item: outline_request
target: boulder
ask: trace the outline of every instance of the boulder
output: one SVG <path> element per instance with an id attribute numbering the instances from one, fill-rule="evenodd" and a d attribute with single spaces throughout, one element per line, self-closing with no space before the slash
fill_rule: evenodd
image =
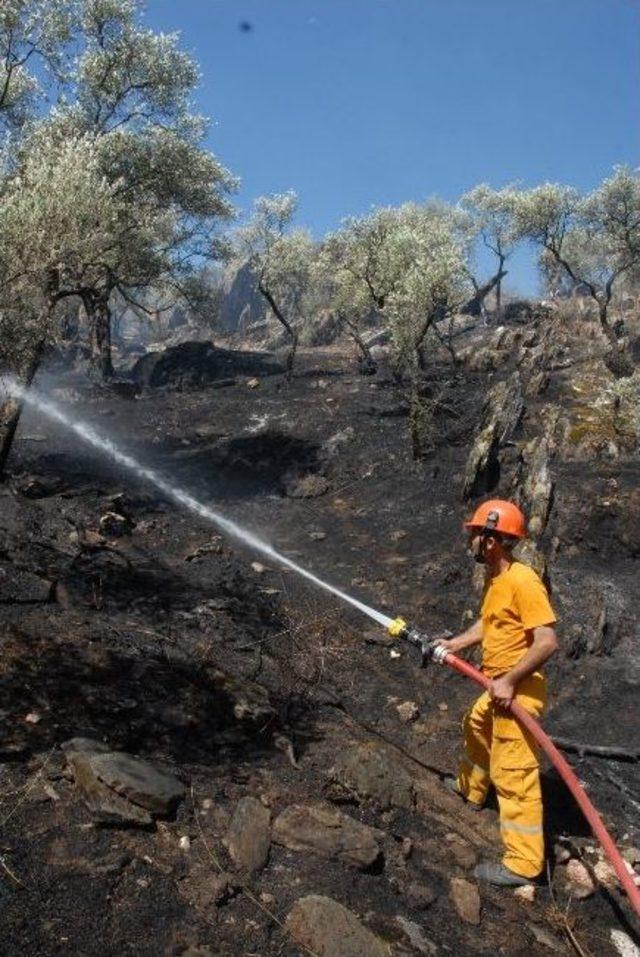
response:
<path id="1" fill-rule="evenodd" d="M 286 920 L 285 928 L 295 943 L 321 957 L 390 957 L 391 947 L 366 928 L 352 912 L 331 898 L 318 895 L 310 895 L 300 899 L 295 903 Z"/>
<path id="2" fill-rule="evenodd" d="M 168 386 L 178 389 L 201 388 L 212 385 L 237 374 L 261 375 L 267 371 L 278 372 L 279 366 L 267 355 L 248 352 L 235 352 L 215 347 L 211 341 L 186 341 L 160 351 L 150 352 L 138 359 L 131 372 L 132 380 L 145 389 Z"/>
<path id="3" fill-rule="evenodd" d="M 312 806 L 293 805 L 285 809 L 274 822 L 273 831 L 273 838 L 275 842 L 295 851 L 309 851 L 330 859 L 335 859 L 350 866 L 363 870 L 368 868 L 380 857 L 380 848 L 377 842 L 375 833 L 372 829 L 329 805 L 324 804 Z"/>
<path id="4" fill-rule="evenodd" d="M 412 778 L 398 758 L 392 751 L 377 743 L 367 743 L 353 748 L 341 754 L 332 769 L 332 777 L 345 788 L 362 798 L 374 800 L 382 809 L 401 808 L 412 808 L 414 804 L 414 791 Z"/>
<path id="5" fill-rule="evenodd" d="M 270 844 L 270 811 L 256 798 L 247 795 L 239 801 L 227 833 L 226 844 L 230 855 L 239 869 L 251 875 L 258 873 L 265 865 L 268 859 Z"/>
<path id="6" fill-rule="evenodd" d="M 158 769 L 148 762 L 121 752 L 109 750 L 103 743 L 76 737 L 62 746 L 76 783 L 90 809 L 101 818 L 141 824 L 150 824 L 155 816 L 168 816 L 184 795 L 184 786 L 171 772 Z"/>

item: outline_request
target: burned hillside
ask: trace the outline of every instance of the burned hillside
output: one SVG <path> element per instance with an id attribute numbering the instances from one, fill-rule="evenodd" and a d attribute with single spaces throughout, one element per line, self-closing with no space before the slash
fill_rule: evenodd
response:
<path id="1" fill-rule="evenodd" d="M 570 953 L 576 943 L 585 953 L 614 955 L 634 922 L 567 790 L 550 769 L 544 775 L 550 887 L 538 887 L 531 901 L 509 891 L 478 889 L 470 873 L 477 860 L 490 855 L 499 835 L 495 808 L 474 815 L 441 785 L 458 760 L 460 717 L 474 695 L 472 685 L 434 665 L 422 671 L 411 649 L 394 645 L 382 628 L 285 568 L 231 540 L 32 411 L 26 410 L 0 501 L 1 711 L 1 885 L 6 946 L 28 953 L 247 955 Z M 425 374 L 424 395 L 433 399 L 421 458 L 413 458 L 409 403 L 382 354 L 376 376 L 362 376 L 343 347 L 305 350 L 289 383 L 274 358 L 223 353 L 223 389 L 180 373 L 180 354 L 166 359 L 161 385 L 148 379 L 139 393 L 90 385 L 72 369 L 42 385 L 61 406 L 231 520 L 251 530 L 291 559 L 391 618 L 399 614 L 432 634 L 460 627 L 477 612 L 477 584 L 460 525 L 469 508 L 487 493 L 517 497 L 532 519 L 524 557 L 547 578 L 560 619 L 561 653 L 553 660 L 546 730 L 583 748 L 570 758 L 632 867 L 638 863 L 638 596 L 638 429 L 632 379 L 621 389 L 599 357 L 600 341 L 536 320 L 489 330 L 481 324 L 459 339 L 459 363 L 436 355 Z"/>

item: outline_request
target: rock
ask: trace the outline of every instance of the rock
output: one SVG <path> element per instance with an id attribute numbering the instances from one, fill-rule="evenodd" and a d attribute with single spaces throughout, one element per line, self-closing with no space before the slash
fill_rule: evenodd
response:
<path id="1" fill-rule="evenodd" d="M 30 712 L 24 717 L 25 722 L 31 724 L 36 725 L 40 723 L 42 719 L 42 715 L 36 712 Z"/>
<path id="2" fill-rule="evenodd" d="M 621 854 L 622 858 L 632 866 L 640 863 L 640 849 L 633 847 L 627 847 L 621 850 Z"/>
<path id="3" fill-rule="evenodd" d="M 416 720 L 419 717 L 420 713 L 419 709 L 416 703 L 412 701 L 406 701 L 396 706 L 396 710 L 401 721 L 406 724 Z"/>
<path id="4" fill-rule="evenodd" d="M 279 370 L 279 365 L 270 357 L 263 354 L 247 352 L 236 352 L 216 347 L 209 341 L 188 340 L 159 351 L 150 351 L 137 360 L 131 371 L 132 380 L 143 388 L 170 386 L 175 389 L 182 389 L 210 387 L 229 383 L 229 377 L 243 373 L 249 375 Z"/>
<path id="5" fill-rule="evenodd" d="M 611 929 L 610 934 L 611 943 L 622 957 L 640 957 L 640 949 L 626 933 L 618 929 Z"/>
<path id="6" fill-rule="evenodd" d="M 52 583 L 41 577 L 28 571 L 17 568 L 9 562 L 0 562 L 0 604 L 37 604 L 46 603 L 52 600 L 54 592 L 54 587 Z"/>
<path id="7" fill-rule="evenodd" d="M 200 861 L 196 854 L 193 859 L 189 861 L 189 869 L 182 878 L 177 881 L 177 889 L 179 894 L 193 906 L 210 918 L 212 910 L 223 905 L 234 896 L 239 888 L 233 876 L 225 871 L 212 873 L 209 861 Z"/>
<path id="8" fill-rule="evenodd" d="M 477 926 L 480 922 L 480 898 L 478 889 L 476 885 L 462 878 L 452 878 L 450 882 L 449 893 L 457 912 L 461 919 L 467 923 Z"/>
<path id="9" fill-rule="evenodd" d="M 318 497 L 326 494 L 330 487 L 327 479 L 323 476 L 315 474 L 309 474 L 299 478 L 295 479 L 288 483 L 285 490 L 286 495 L 291 498 L 298 499 L 305 499 Z"/>
<path id="10" fill-rule="evenodd" d="M 508 380 L 498 383 L 489 393 L 483 406 L 480 421 L 466 465 L 462 498 L 467 499 L 488 493 L 494 489 L 500 474 L 500 460 L 503 447 L 521 421 L 524 410 L 524 404 L 520 377 L 516 371 Z"/>
<path id="11" fill-rule="evenodd" d="M 554 854 L 555 860 L 557 864 L 563 864 L 567 862 L 571 859 L 571 853 L 568 847 L 559 843 L 554 846 Z"/>
<path id="12" fill-rule="evenodd" d="M 134 526 L 132 520 L 114 511 L 109 511 L 101 516 L 99 523 L 101 533 L 108 537 L 115 538 L 130 534 Z"/>
<path id="13" fill-rule="evenodd" d="M 326 539 L 326 533 L 321 531 L 313 531 L 309 533 L 309 538 L 314 541 L 322 541 Z"/>
<path id="14" fill-rule="evenodd" d="M 417 953 L 431 957 L 437 953 L 437 946 L 425 936 L 421 927 L 417 924 L 398 914 L 395 918 L 395 922 L 407 938 L 411 946 Z"/>
<path id="15" fill-rule="evenodd" d="M 112 751 L 100 742 L 95 742 L 88 739 L 76 738 L 62 746 L 77 785 L 90 809 L 101 817 L 142 824 L 150 824 L 155 816 L 168 816 L 184 795 L 184 786 L 172 773 L 159 770 L 148 762 L 121 752 Z"/>
<path id="16" fill-rule="evenodd" d="M 527 903 L 534 903 L 536 890 L 534 885 L 528 884 L 515 888 L 514 895 L 517 899 Z"/>
<path id="17" fill-rule="evenodd" d="M 178 844 L 181 850 L 185 852 L 189 851 L 191 847 L 191 843 L 190 839 L 187 835 L 183 835 L 179 840 Z"/>
<path id="18" fill-rule="evenodd" d="M 285 809 L 274 822 L 273 831 L 273 838 L 275 842 L 295 851 L 309 851 L 362 870 L 369 868 L 380 857 L 380 848 L 372 829 L 329 805 L 310 806 L 293 805 Z"/>
<path id="19" fill-rule="evenodd" d="M 586 867 L 578 859 L 571 859 L 567 864 L 565 874 L 570 894 L 579 899 L 584 899 L 589 897 L 594 893 L 596 888 L 593 880 Z"/>
<path id="20" fill-rule="evenodd" d="M 260 381 L 256 378 L 251 378 L 247 380 L 246 384 L 247 388 L 251 389 L 251 390 L 255 389 L 260 385 Z"/>
<path id="21" fill-rule="evenodd" d="M 383 810 L 394 808 L 412 808 L 414 804 L 414 790 L 411 776 L 392 751 L 377 743 L 366 743 L 341 753 L 332 770 L 333 777 L 342 785 L 362 798 L 369 798 L 377 802 Z"/>
<path id="22" fill-rule="evenodd" d="M 438 895 L 434 889 L 425 884 L 414 881 L 409 884 L 404 893 L 405 898 L 410 907 L 417 910 L 423 910 L 429 907 L 436 900 Z"/>
<path id="23" fill-rule="evenodd" d="M 252 570 L 257 574 L 264 574 L 268 569 L 264 564 L 257 562 L 252 562 L 251 565 Z"/>
<path id="24" fill-rule="evenodd" d="M 599 860 L 594 867 L 594 874 L 598 882 L 610 889 L 616 889 L 618 885 L 618 880 L 615 872 L 610 863 L 606 860 Z"/>
<path id="25" fill-rule="evenodd" d="M 522 461 L 520 483 L 522 494 L 521 504 L 528 517 L 528 533 L 534 539 L 539 539 L 545 530 L 553 498 L 555 485 L 551 475 L 551 466 L 557 445 L 555 437 L 560 413 L 559 408 L 554 408 L 547 414 L 542 435 L 534 439 L 525 445 L 521 453 Z"/>
<path id="26" fill-rule="evenodd" d="M 389 946 L 365 927 L 352 912 L 331 898 L 318 895 L 311 895 L 297 900 L 285 921 L 285 929 L 297 944 L 308 949 L 319 957 L 390 957 L 391 950 Z"/>
<path id="27" fill-rule="evenodd" d="M 266 865 L 270 847 L 270 830 L 271 813 L 257 798 L 246 796 L 239 801 L 232 819 L 226 838 L 228 851 L 238 868 L 251 875 L 258 873 Z"/>

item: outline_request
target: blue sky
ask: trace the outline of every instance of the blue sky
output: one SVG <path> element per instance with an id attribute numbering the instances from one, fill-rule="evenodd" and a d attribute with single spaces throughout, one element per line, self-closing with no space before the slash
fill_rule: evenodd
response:
<path id="1" fill-rule="evenodd" d="M 146 22 L 155 29 L 182 31 L 183 45 L 197 57 L 203 74 L 197 105 L 213 122 L 207 144 L 243 182 L 237 203 L 245 209 L 257 195 L 294 188 L 300 199 L 299 219 L 318 237 L 348 216 L 365 212 L 372 206 L 440 196 L 452 201 L 474 184 L 485 180 L 496 186 L 515 179 L 529 185 L 550 178 L 589 189 L 619 163 L 638 165 L 640 157 L 640 5 L 634 0 L 179 0 L 147 0 Z M 535 289 L 535 273 L 529 257 L 522 253 L 511 267 L 510 284 L 527 293 Z"/>

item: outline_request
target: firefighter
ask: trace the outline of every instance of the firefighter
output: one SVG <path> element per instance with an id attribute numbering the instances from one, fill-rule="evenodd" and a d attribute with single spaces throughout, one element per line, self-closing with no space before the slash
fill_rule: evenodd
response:
<path id="1" fill-rule="evenodd" d="M 481 810 L 492 783 L 497 795 L 504 852 L 501 863 L 482 863 L 475 868 L 476 878 L 501 886 L 521 886 L 540 876 L 544 863 L 543 814 L 538 754 L 536 744 L 505 707 L 514 699 L 538 719 L 546 702 L 545 679 L 540 669 L 558 647 L 554 625 L 556 619 L 544 584 L 534 570 L 513 558 L 512 549 L 526 534 L 525 516 L 514 503 L 497 499 L 484 502 L 465 525 L 469 536 L 469 549 L 476 561 L 486 566 L 487 576 L 479 619 L 464 633 L 438 643 L 454 654 L 479 644 L 482 648 L 482 670 L 490 680 L 490 688 L 480 696 L 463 718 L 464 752 L 456 778 L 445 779 L 446 786 L 466 800 L 473 809 Z"/>

